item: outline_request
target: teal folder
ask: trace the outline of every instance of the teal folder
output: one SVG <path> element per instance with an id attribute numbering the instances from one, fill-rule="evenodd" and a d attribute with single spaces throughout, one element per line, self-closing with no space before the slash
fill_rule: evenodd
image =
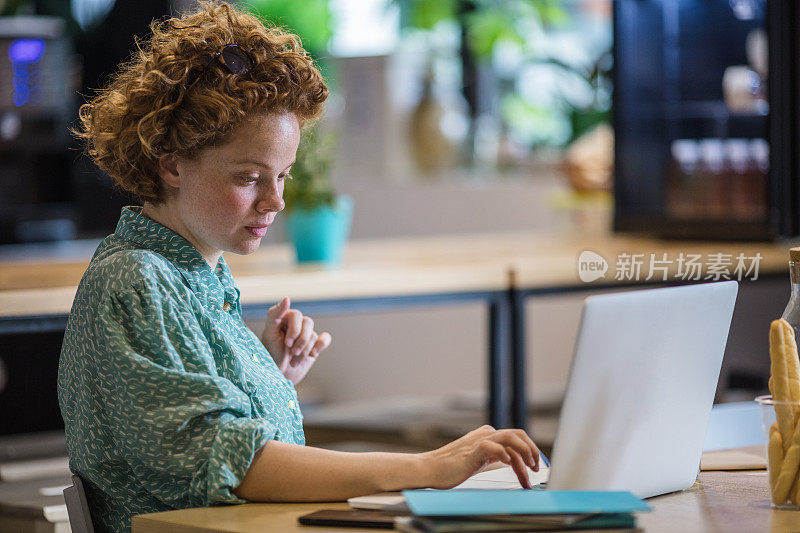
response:
<path id="1" fill-rule="evenodd" d="M 541 522 L 532 520 L 532 515 L 515 515 L 524 517 L 515 522 L 513 516 L 504 516 L 503 520 L 497 519 L 486 519 L 479 517 L 429 517 L 415 516 L 399 517 L 395 519 L 395 530 L 412 533 L 448 533 L 532 531 L 549 531 L 614 529 L 615 531 L 626 530 L 636 530 L 636 518 L 631 514 L 612 514 L 590 515 L 585 518 L 578 518 L 573 522 L 548 521 L 546 517 L 553 515 L 534 515 L 541 518 Z M 578 517 L 583 517 L 586 515 L 568 515 Z"/>
<path id="2" fill-rule="evenodd" d="M 408 506 L 415 515 L 424 516 L 461 516 L 535 514 L 573 514 L 626 513 L 651 510 L 648 504 L 627 491 L 570 491 L 498 490 L 410 490 L 402 491 Z"/>

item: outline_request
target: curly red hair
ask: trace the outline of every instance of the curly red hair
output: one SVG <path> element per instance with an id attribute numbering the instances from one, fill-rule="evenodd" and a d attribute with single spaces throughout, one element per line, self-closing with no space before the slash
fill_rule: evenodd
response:
<path id="1" fill-rule="evenodd" d="M 273 112 L 292 112 L 303 122 L 319 116 L 329 91 L 322 76 L 297 36 L 274 26 L 266 26 L 255 16 L 238 10 L 225 2 L 203 1 L 196 13 L 151 22 L 152 37 L 138 44 L 131 60 L 123 65 L 105 88 L 79 110 L 80 127 L 72 132 L 86 142 L 87 152 L 98 166 L 112 177 L 118 186 L 146 202 L 163 202 L 161 181 L 157 172 L 158 157 L 170 153 L 192 158 L 204 148 L 221 144 L 236 127 L 256 113 Z M 227 44 L 236 44 L 250 54 L 254 64 L 246 74 L 233 75 L 216 60 L 203 70 L 210 57 Z"/>

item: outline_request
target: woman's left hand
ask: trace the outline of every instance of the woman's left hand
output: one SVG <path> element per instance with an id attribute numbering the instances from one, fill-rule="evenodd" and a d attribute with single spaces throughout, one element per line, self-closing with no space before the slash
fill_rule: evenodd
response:
<path id="1" fill-rule="evenodd" d="M 284 376 L 295 385 L 301 381 L 315 361 L 319 354 L 331 344 L 331 335 L 326 332 L 318 334 L 314 331 L 314 325 L 313 320 L 295 309 L 290 309 L 290 299 L 286 296 L 283 300 L 268 310 L 266 326 L 261 336 L 261 340 L 275 361 Z"/>

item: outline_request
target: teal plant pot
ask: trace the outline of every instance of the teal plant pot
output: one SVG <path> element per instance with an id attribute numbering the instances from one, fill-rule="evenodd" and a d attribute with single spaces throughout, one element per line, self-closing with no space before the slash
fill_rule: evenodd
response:
<path id="1" fill-rule="evenodd" d="M 300 208 L 294 208 L 287 216 L 286 225 L 289 238 L 294 245 L 298 262 L 323 262 L 329 264 L 336 264 L 340 262 L 343 250 L 348 238 L 351 225 L 353 206 L 352 197 L 344 196 L 338 196 L 334 207 L 325 206 L 311 210 Z"/>

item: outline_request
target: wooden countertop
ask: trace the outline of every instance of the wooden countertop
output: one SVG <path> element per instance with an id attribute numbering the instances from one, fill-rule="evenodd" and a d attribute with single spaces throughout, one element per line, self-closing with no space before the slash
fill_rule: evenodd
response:
<path id="1" fill-rule="evenodd" d="M 321 265 L 296 265 L 290 245 L 266 245 L 250 256 L 225 255 L 242 295 L 242 304 L 275 302 L 288 295 L 295 300 L 322 300 L 418 294 L 442 294 L 451 292 L 494 291 L 508 289 L 510 276 L 508 268 L 503 262 L 452 258 L 444 254 L 431 252 L 437 245 L 427 240 L 398 239 L 383 241 L 354 241 L 349 244 L 343 263 L 335 268 Z M 79 282 L 91 257 L 60 262 L 47 262 L 40 257 L 35 261 L 0 261 L 0 316 L 68 314 Z"/>
<path id="2" fill-rule="evenodd" d="M 614 264 L 619 253 L 640 254 L 646 264 L 651 253 L 661 260 L 664 253 L 673 262 L 669 271 L 674 273 L 679 253 L 708 255 L 719 253 L 750 256 L 762 255 L 759 274 L 787 272 L 789 243 L 686 242 L 613 235 L 595 232 L 566 231 L 562 232 L 512 232 L 350 241 L 341 266 L 330 268 L 313 265 L 296 266 L 290 245 L 264 245 L 255 253 L 248 256 L 225 254 L 241 292 L 243 304 L 275 302 L 287 294 L 297 300 L 319 300 L 415 294 L 503 290 L 514 286 L 520 288 L 544 288 L 582 285 L 577 270 L 578 257 L 583 250 L 595 251 L 610 263 L 604 282 L 626 281 L 614 279 Z M 85 244 L 77 255 L 64 252 L 66 244 L 58 244 L 58 254 L 39 253 L 34 260 L 6 255 L 0 263 L 0 316 L 26 316 L 68 313 L 79 281 L 90 259 Z"/>
<path id="3" fill-rule="evenodd" d="M 748 472 L 702 472 L 694 485 L 688 490 L 648 499 L 653 509 L 652 513 L 638 513 L 638 527 L 650 533 L 666 532 L 743 532 L 768 531 L 775 533 L 797 531 L 800 520 L 800 511 L 780 511 L 770 509 L 767 475 L 765 471 Z M 178 532 L 182 533 L 219 531 L 243 533 L 269 530 L 273 531 L 340 532 L 346 530 L 341 528 L 304 527 L 298 524 L 297 517 L 321 509 L 348 509 L 347 503 L 287 504 L 253 504 L 172 511 L 133 517 L 132 533 Z"/>

